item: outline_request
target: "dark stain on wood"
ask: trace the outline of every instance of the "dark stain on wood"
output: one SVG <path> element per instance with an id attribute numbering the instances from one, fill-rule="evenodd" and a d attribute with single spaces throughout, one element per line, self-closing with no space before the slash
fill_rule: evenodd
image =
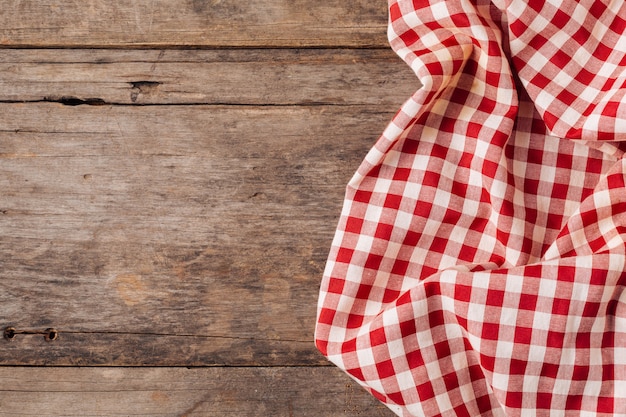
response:
<path id="1" fill-rule="evenodd" d="M 231 0 L 191 0 L 191 5 L 194 12 L 212 22 L 221 21 L 225 23 L 240 21 L 245 18 L 250 19 L 256 12 L 253 7 L 249 4 Z"/>
<path id="2" fill-rule="evenodd" d="M 208 9 L 210 1 L 206 0 L 191 0 L 191 5 L 194 12 L 199 13 L 204 13 Z"/>
<path id="3" fill-rule="evenodd" d="M 155 93 L 158 88 L 162 83 L 155 81 L 132 81 L 128 83 L 131 85 L 131 89 L 130 98 L 133 103 L 137 101 L 139 95 L 151 95 Z"/>
<path id="4" fill-rule="evenodd" d="M 42 101 L 47 102 L 59 103 L 63 105 L 72 106 L 86 105 L 95 106 L 99 106 L 107 104 L 103 99 L 97 98 L 88 98 L 82 99 L 77 97 L 69 96 L 53 97 L 55 96 L 45 96 Z"/>

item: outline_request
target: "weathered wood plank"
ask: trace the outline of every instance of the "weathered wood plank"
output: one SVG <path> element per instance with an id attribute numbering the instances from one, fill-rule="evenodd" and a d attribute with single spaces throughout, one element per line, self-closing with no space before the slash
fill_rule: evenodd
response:
<path id="1" fill-rule="evenodd" d="M 266 365 L 325 363 L 311 343 L 319 280 L 340 208 L 345 183 L 392 115 L 389 109 L 372 106 L 254 107 L 242 106 L 64 106 L 56 103 L 0 104 L 0 307 L 1 327 L 12 325 L 19 330 L 40 331 L 52 326 L 60 332 L 59 340 L 48 343 L 40 336 L 18 334 L 13 342 L 1 340 L 0 364 L 115 365 L 182 365 L 231 364 Z"/>
<path id="2" fill-rule="evenodd" d="M 261 46 L 273 47 L 336 46 L 364 47 L 386 45 L 387 2 L 374 2 L 366 0 L 356 0 L 348 2 L 300 0 L 252 0 L 245 2 L 230 0 L 119 0 L 114 2 L 105 0 L 5 0 L 0 18 L 0 45 L 15 47 L 35 46 L 44 47 L 91 47 L 114 46 L 188 47 Z"/>
<path id="3" fill-rule="evenodd" d="M 250 417 L 265 416 L 285 417 L 392 416 L 390 411 L 337 369 L 328 367 L 318 368 L 204 368 L 200 369 L 168 368 L 53 368 L 41 369 L 24 367 L 6 368 L 0 368 L 0 416 L 15 417 L 76 416 L 85 417 L 142 416 L 161 417 L 224 416 Z"/>
<path id="4" fill-rule="evenodd" d="M 418 86 L 417 80 L 409 68 L 390 50 L 195 50 L 191 51 L 159 50 L 6 50 L 0 57 L 0 101 L 29 101 L 66 99 L 71 98 L 111 103 L 134 104 L 172 104 L 176 103 L 197 104 L 379 104 L 397 108 Z"/>
<path id="5" fill-rule="evenodd" d="M 239 298 L 222 294 L 219 302 L 202 300 L 204 305 L 191 298 L 196 289 L 188 289 L 187 304 L 178 306 L 178 312 L 172 313 L 173 307 L 164 302 L 161 311 L 153 299 L 140 306 L 136 304 L 135 311 L 127 309 L 124 314 L 134 321 L 138 315 L 142 315 L 147 324 L 154 328 L 154 334 L 129 331 L 116 333 L 116 326 L 128 328 L 128 324 L 121 322 L 106 322 L 112 308 L 102 302 L 96 307 L 103 310 L 105 317 L 89 331 L 72 330 L 71 319 L 77 317 L 76 310 L 84 308 L 87 320 L 97 321 L 97 314 L 86 301 L 82 301 L 85 307 L 80 306 L 75 301 L 66 307 L 70 319 L 59 319 L 45 304 L 32 313 L 19 315 L 21 322 L 35 323 L 31 328 L 16 326 L 18 331 L 26 330 L 43 334 L 15 334 L 13 342 L 0 339 L 1 352 L 0 365 L 59 366 L 292 366 L 327 366 L 328 362 L 314 349 L 311 324 L 312 316 L 307 320 L 306 327 L 298 332 L 307 337 L 302 340 L 291 340 L 275 332 L 264 335 L 265 328 L 277 325 L 286 330 L 289 317 L 278 317 L 275 309 L 282 309 L 285 316 L 294 315 L 293 306 L 277 307 L 266 302 L 261 324 L 255 323 L 259 319 L 247 319 L 244 315 L 254 309 L 244 305 L 256 295 L 248 293 Z M 229 315 L 218 319 L 223 323 L 230 317 L 231 325 L 224 329 L 225 336 L 216 335 L 216 326 L 211 326 L 209 335 L 176 333 L 177 328 L 184 327 L 184 323 L 174 323 L 174 329 L 166 328 L 174 313 L 181 320 L 198 321 L 205 324 L 215 318 L 217 314 Z M 57 340 L 46 342 L 43 333 L 51 324 L 56 326 L 58 321 L 60 326 L 54 328 L 58 333 Z M 216 305 L 230 303 L 230 311 Z M 299 326 L 299 321 L 296 317 L 292 322 L 292 327 Z M 103 298 L 108 298 L 106 288 L 102 288 Z M 95 297 L 99 294 L 90 293 L 83 297 Z M 48 297 L 53 297 L 61 291 L 57 290 Z M 65 302 L 66 296 L 56 301 Z M 260 290 L 256 296 L 264 297 Z M 300 302 L 310 302 L 302 297 Z M 63 286 L 59 279 L 57 287 Z M 247 328 L 248 336 L 242 334 Z M 197 311 L 194 307 L 200 305 Z"/>

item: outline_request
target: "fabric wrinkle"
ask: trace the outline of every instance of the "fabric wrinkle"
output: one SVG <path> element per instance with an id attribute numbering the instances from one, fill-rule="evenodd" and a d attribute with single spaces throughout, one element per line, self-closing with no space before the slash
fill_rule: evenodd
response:
<path id="1" fill-rule="evenodd" d="M 412 68 L 422 85 L 405 103 L 371 149 L 346 188 L 345 200 L 321 284 L 315 335 L 317 349 L 399 416 L 626 416 L 626 243 L 626 144 L 626 3 L 594 0 L 427 1 L 389 0 L 389 41 L 393 50 Z"/>

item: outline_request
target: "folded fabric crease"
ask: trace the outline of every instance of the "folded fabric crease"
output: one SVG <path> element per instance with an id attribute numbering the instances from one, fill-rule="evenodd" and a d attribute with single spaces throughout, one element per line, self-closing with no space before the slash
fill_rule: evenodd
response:
<path id="1" fill-rule="evenodd" d="M 348 183 L 344 205 L 321 284 L 315 339 L 320 351 L 400 416 L 626 416 L 626 157 L 626 3 L 622 0 L 454 0 L 389 0 L 389 45 L 413 69 L 422 86 L 403 105 Z"/>

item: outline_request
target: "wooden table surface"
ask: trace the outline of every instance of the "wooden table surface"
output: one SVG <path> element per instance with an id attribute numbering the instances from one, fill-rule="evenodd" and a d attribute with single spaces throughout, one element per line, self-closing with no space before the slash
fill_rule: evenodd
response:
<path id="1" fill-rule="evenodd" d="M 411 70 L 389 49 L 386 38 L 386 1 L 274 0 L 5 0 L 0 17 L 0 326 L 6 332 L 0 343 L 0 416 L 389 416 L 393 414 L 323 358 L 314 348 L 313 333 L 319 282 L 341 206 L 345 184 L 398 108 L 418 86 Z"/>

